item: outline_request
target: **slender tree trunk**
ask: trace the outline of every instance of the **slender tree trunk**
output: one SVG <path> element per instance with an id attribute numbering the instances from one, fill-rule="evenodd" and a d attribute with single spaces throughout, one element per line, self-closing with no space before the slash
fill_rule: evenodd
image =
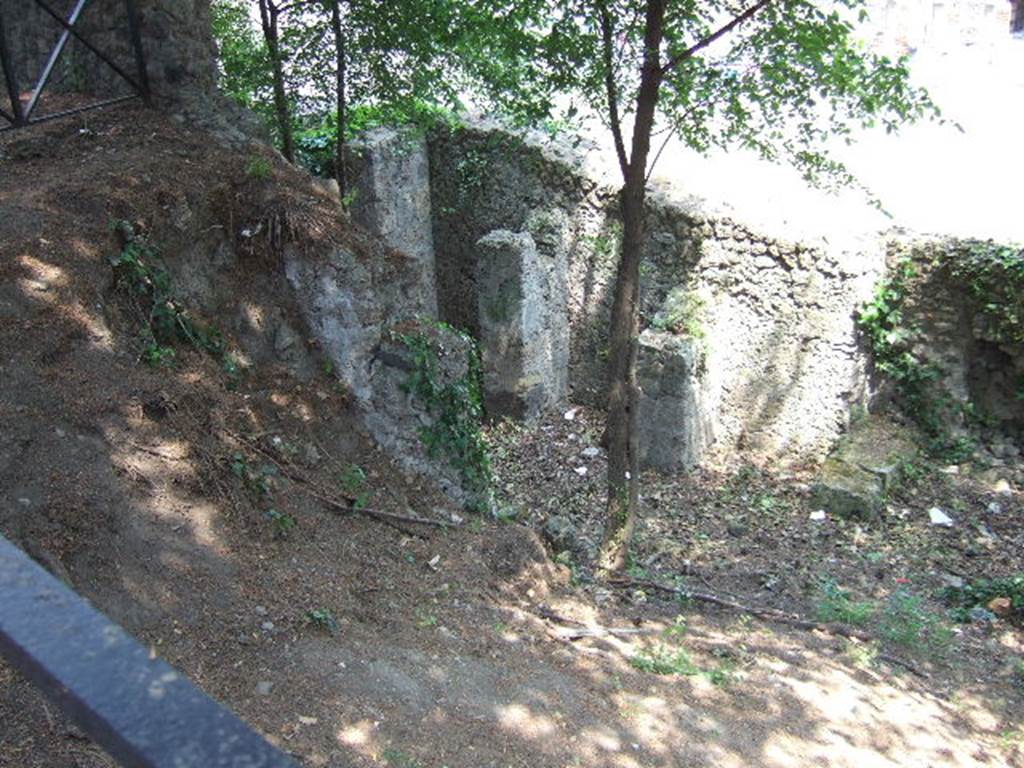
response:
<path id="1" fill-rule="evenodd" d="M 1011 26 L 1011 33 L 1024 32 L 1024 0 L 1011 0 L 1012 4 Z"/>
<path id="2" fill-rule="evenodd" d="M 347 85 L 346 46 L 341 21 L 341 0 L 332 0 L 331 7 L 331 21 L 335 44 L 336 66 L 336 101 L 337 127 L 335 164 L 336 168 L 336 178 L 342 200 L 347 196 L 347 172 L 345 152 L 347 139 L 347 102 L 346 91 Z"/>
<path id="3" fill-rule="evenodd" d="M 286 92 L 282 59 L 280 49 L 279 22 L 280 8 L 271 0 L 259 0 L 262 27 L 271 61 L 275 112 L 282 145 L 282 152 L 288 161 L 294 163 L 295 157 L 290 112 Z"/>
<path id="4" fill-rule="evenodd" d="M 639 272 L 645 228 L 646 175 L 655 114 L 662 77 L 660 57 L 666 0 L 647 0 L 644 63 L 637 99 L 630 156 L 623 165 L 624 183 L 620 196 L 623 225 L 623 238 L 613 300 L 610 335 L 608 421 L 607 428 L 609 459 L 605 533 L 598 564 L 599 571 L 606 574 L 620 570 L 625 566 L 628 546 L 635 523 L 639 492 L 639 463 L 637 447 L 636 414 L 638 395 L 636 380 L 636 366 L 638 335 Z M 614 94 L 610 93 L 610 111 L 618 113 L 613 107 Z"/>

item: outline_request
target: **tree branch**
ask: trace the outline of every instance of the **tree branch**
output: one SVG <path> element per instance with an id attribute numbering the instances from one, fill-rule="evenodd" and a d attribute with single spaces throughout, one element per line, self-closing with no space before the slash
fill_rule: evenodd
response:
<path id="1" fill-rule="evenodd" d="M 709 46 L 755 15 L 773 2 L 773 0 L 761 0 L 708 36 L 699 41 L 668 61 L 662 68 L 662 74 L 666 74 L 683 62 L 691 58 L 700 51 Z"/>
<path id="2" fill-rule="evenodd" d="M 602 37 L 604 71 L 610 124 L 620 168 L 624 178 L 628 172 L 629 160 L 627 156 L 621 126 L 621 120 L 619 112 L 618 95 L 614 74 L 613 37 L 614 38 L 612 20 L 605 1 L 601 0 L 599 6 Z"/>

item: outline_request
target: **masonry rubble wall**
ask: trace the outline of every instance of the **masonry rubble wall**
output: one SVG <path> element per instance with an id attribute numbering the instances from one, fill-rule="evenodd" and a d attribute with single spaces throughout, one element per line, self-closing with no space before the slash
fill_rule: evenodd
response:
<path id="1" fill-rule="evenodd" d="M 851 410 L 869 403 L 868 361 L 860 343 L 854 319 L 855 309 L 868 299 L 886 264 L 881 240 L 846 249 L 818 242 L 789 241 L 766 235 L 734 218 L 651 192 L 641 278 L 641 329 L 650 328 L 672 294 L 683 291 L 699 298 L 682 334 L 699 335 L 703 365 L 699 378 L 699 411 L 667 400 L 660 415 L 677 419 L 675 430 L 694 437 L 675 441 L 676 458 L 651 462 L 664 467 L 723 464 L 738 460 L 797 464 L 820 460 L 847 426 Z M 580 155 L 567 148 L 513 135 L 496 127 L 480 126 L 436 133 L 429 140 L 440 312 L 442 319 L 479 335 L 476 241 L 495 228 L 522 231 L 551 216 L 560 219 L 567 257 L 567 312 L 569 327 L 569 391 L 574 401 L 602 407 L 606 377 L 607 331 L 620 230 L 614 179 L 591 175 Z M 649 457 L 669 449 L 663 446 L 648 452 Z"/>
<path id="2" fill-rule="evenodd" d="M 949 425 L 954 428 L 965 427 L 968 413 L 980 422 L 981 431 L 996 453 L 995 458 L 1016 458 L 1024 449 L 1024 345 L 1007 338 L 997 332 L 962 277 L 957 277 L 949 267 L 949 261 L 939 255 L 967 258 L 965 252 L 978 244 L 953 238 L 931 237 L 904 236 L 892 238 L 886 246 L 890 266 L 907 259 L 912 263 L 915 276 L 910 280 L 902 318 L 906 327 L 915 330 L 914 354 L 941 372 L 941 385 L 964 414 L 965 423 Z M 1024 301 L 1019 299 L 1015 311 L 1019 317 Z"/>
<path id="3" fill-rule="evenodd" d="M 177 100 L 186 94 L 211 96 L 216 93 L 216 48 L 212 37 L 209 0 L 136 0 L 141 41 L 146 55 L 148 77 L 154 94 L 158 99 Z M 0 7 L 6 26 L 6 37 L 11 50 L 12 68 L 22 90 L 28 90 L 34 86 L 63 30 L 57 21 L 41 7 L 25 0 L 0 0 Z M 87 5 L 75 27 L 77 32 L 105 54 L 133 79 L 137 79 L 135 56 L 130 37 L 125 4 L 121 2 L 95 2 Z M 112 96 L 131 92 L 118 75 L 77 39 L 72 36 L 54 72 L 50 87 L 53 92 L 78 92 Z M 72 0 L 50 0 L 47 4 L 59 16 L 68 20 L 75 4 Z"/>
<path id="4" fill-rule="evenodd" d="M 457 470 L 443 459 L 430 455 L 420 438 L 420 428 L 431 419 L 424 405 L 404 386 L 414 368 L 413 354 L 398 339 L 401 333 L 425 333 L 436 339 L 439 352 L 437 375 L 441 384 L 465 377 L 471 356 L 468 344 L 460 335 L 416 318 L 411 310 L 422 295 L 417 262 L 397 252 L 360 255 L 350 249 L 340 247 L 321 255 L 303 253 L 291 244 L 284 251 L 285 274 L 295 294 L 307 328 L 332 367 L 332 372 L 350 391 L 372 438 L 408 472 L 428 474 L 455 502 L 466 503 L 469 499 Z"/>

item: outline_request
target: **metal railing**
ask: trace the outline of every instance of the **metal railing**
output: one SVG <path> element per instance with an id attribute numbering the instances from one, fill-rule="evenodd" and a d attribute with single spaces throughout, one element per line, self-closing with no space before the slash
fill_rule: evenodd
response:
<path id="1" fill-rule="evenodd" d="M 114 61 L 113 57 L 85 37 L 77 27 L 91 0 L 77 0 L 66 18 L 53 9 L 47 0 L 23 0 L 28 3 L 33 3 L 61 27 L 61 33 L 28 97 L 27 103 L 23 103 L 21 84 L 18 79 L 16 66 L 12 58 L 3 8 L 0 5 L 0 67 L 3 71 L 10 112 L 0 106 L 0 115 L 11 125 L 0 127 L 1 132 L 112 105 L 137 98 L 149 101 L 150 93 L 145 56 L 141 40 L 138 12 L 134 0 L 124 0 L 124 12 L 134 56 L 135 70 L 134 75 L 128 73 Z M 103 100 L 86 105 L 38 116 L 36 112 L 40 99 L 52 76 L 56 66 L 72 38 L 93 54 L 132 88 L 132 94 Z"/>
<path id="2" fill-rule="evenodd" d="M 122 765 L 131 768 L 299 768 L 294 761 L 275 748 L 232 713 L 214 701 L 180 673 L 161 660 L 7 540 L 0 535 L 0 653 L 68 716 L 71 721 Z"/>

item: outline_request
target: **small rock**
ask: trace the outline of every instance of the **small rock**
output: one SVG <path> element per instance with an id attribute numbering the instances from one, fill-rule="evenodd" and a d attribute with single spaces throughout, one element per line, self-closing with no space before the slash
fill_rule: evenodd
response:
<path id="1" fill-rule="evenodd" d="M 259 681 L 256 685 L 256 693 L 261 696 L 266 696 L 270 694 L 274 686 L 272 682 L 268 681 Z"/>
<path id="2" fill-rule="evenodd" d="M 581 455 L 587 458 L 595 458 L 599 456 L 601 452 L 599 448 L 591 446 L 584 449 L 581 453 Z"/>
<path id="3" fill-rule="evenodd" d="M 957 465 L 950 465 L 940 469 L 939 471 L 944 474 L 953 475 L 957 475 L 960 471 L 960 467 Z"/>
<path id="4" fill-rule="evenodd" d="M 556 515 L 549 518 L 541 528 L 541 534 L 556 554 L 566 551 L 572 551 L 578 549 L 580 544 L 578 530 L 569 518 L 561 515 Z"/>
<path id="5" fill-rule="evenodd" d="M 567 421 L 574 421 L 578 412 L 579 408 L 571 408 L 564 413 L 564 419 Z"/>
<path id="6" fill-rule="evenodd" d="M 940 573 L 939 576 L 944 586 L 953 589 L 961 589 L 964 587 L 965 583 L 964 579 L 953 574 L 947 573 Z"/>
<path id="7" fill-rule="evenodd" d="M 261 616 L 266 616 L 268 613 L 268 609 L 264 606 L 260 605 L 256 605 L 254 609 L 257 614 Z"/>
<path id="8" fill-rule="evenodd" d="M 29 498 L 21 497 L 16 500 L 20 505 L 28 507 L 31 506 L 31 501 Z"/>
<path id="9" fill-rule="evenodd" d="M 991 501 L 987 506 L 987 511 L 991 514 L 995 515 L 999 515 L 1003 513 L 1003 508 L 1001 504 L 996 501 Z"/>
<path id="10" fill-rule="evenodd" d="M 319 723 L 318 718 L 307 716 L 301 716 L 301 714 L 298 718 L 300 724 L 307 725 L 315 725 Z"/>
<path id="11" fill-rule="evenodd" d="M 1013 607 L 1011 599 L 1005 596 L 1001 596 L 991 599 L 986 606 L 988 610 L 997 616 L 1005 618 L 1013 613 Z"/>
<path id="12" fill-rule="evenodd" d="M 265 631 L 269 632 L 274 630 L 275 626 L 273 622 L 268 620 L 261 624 L 261 628 Z"/>
<path id="13" fill-rule="evenodd" d="M 996 617 L 992 612 L 985 608 L 980 606 L 975 606 L 967 613 L 972 622 L 990 622 L 995 621 Z"/>
<path id="14" fill-rule="evenodd" d="M 740 537 L 746 534 L 749 529 L 747 525 L 741 522 L 735 521 L 737 522 L 731 522 L 727 524 L 727 532 L 734 537 Z"/>
<path id="15" fill-rule="evenodd" d="M 585 466 L 579 466 L 574 469 L 574 472 L 578 475 L 582 477 L 588 475 L 588 468 Z"/>
<path id="16" fill-rule="evenodd" d="M 1004 478 L 1000 478 L 993 484 L 992 489 L 993 492 L 1000 495 L 1011 495 L 1013 491 L 1009 481 Z"/>
<path id="17" fill-rule="evenodd" d="M 934 525 L 938 525 L 948 527 L 952 527 L 954 523 L 953 519 L 938 507 L 933 507 L 928 511 L 930 522 Z"/>
<path id="18" fill-rule="evenodd" d="M 818 510 L 810 513 L 809 518 L 812 521 L 824 521 L 826 518 L 826 514 L 824 510 Z"/>
<path id="19" fill-rule="evenodd" d="M 66 433 L 67 434 L 64 430 L 60 428 L 56 428 L 55 431 L 57 437 L 62 438 L 66 437 Z"/>
<path id="20" fill-rule="evenodd" d="M 306 444 L 303 450 L 302 460 L 305 466 L 312 468 L 315 468 L 321 461 L 321 456 L 317 448 L 312 444 Z"/>

